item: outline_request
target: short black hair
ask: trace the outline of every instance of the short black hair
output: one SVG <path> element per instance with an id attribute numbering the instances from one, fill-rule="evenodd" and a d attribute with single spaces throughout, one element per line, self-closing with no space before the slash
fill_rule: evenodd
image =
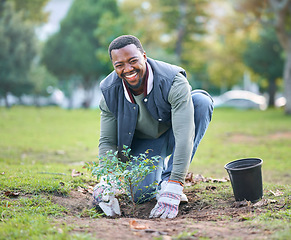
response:
<path id="1" fill-rule="evenodd" d="M 133 44 L 142 52 L 140 53 L 144 53 L 144 50 L 140 41 L 137 37 L 130 35 L 123 35 L 114 39 L 110 44 L 108 50 L 109 55 L 111 60 L 112 60 L 112 56 L 111 54 L 112 50 L 116 49 L 120 49 L 128 45 Z"/>

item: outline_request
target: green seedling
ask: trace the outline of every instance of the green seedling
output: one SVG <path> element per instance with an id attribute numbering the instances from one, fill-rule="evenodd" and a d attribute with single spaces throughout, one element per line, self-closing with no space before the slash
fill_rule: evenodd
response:
<path id="1" fill-rule="evenodd" d="M 90 163 L 86 163 L 85 167 L 91 172 L 93 176 L 96 176 L 98 181 L 105 176 L 105 182 L 110 186 L 114 186 L 116 189 L 126 193 L 135 209 L 135 206 L 146 198 L 151 198 L 156 191 L 152 192 L 152 189 L 157 187 L 157 183 L 155 182 L 146 187 L 148 190 L 143 192 L 138 198 L 136 193 L 141 190 L 139 187 L 140 184 L 146 177 L 148 175 L 156 169 L 159 156 L 148 158 L 147 154 L 149 150 L 144 153 L 134 156 L 130 155 L 131 149 L 125 146 L 122 151 L 123 155 L 129 160 L 125 162 L 120 161 L 118 157 L 118 152 L 109 151 L 106 155 L 99 158 L 99 163 L 94 162 Z"/>

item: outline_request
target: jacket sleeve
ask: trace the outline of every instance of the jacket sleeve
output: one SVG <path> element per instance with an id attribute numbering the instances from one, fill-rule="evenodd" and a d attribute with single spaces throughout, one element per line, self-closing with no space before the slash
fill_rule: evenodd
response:
<path id="1" fill-rule="evenodd" d="M 105 101 L 104 97 L 102 95 L 99 106 L 101 110 L 100 127 L 99 149 L 99 156 L 103 156 L 107 153 L 106 152 L 110 150 L 115 151 L 117 150 L 117 121 L 113 114 L 110 112 Z"/>
<path id="2" fill-rule="evenodd" d="M 191 92 L 191 87 L 188 82 L 188 81 L 183 75 L 179 73 L 175 78 L 169 93 L 168 100 L 171 105 L 171 109 L 172 125 L 175 141 L 175 149 L 173 159 L 173 167 L 170 179 L 184 183 L 186 175 L 188 170 L 191 158 L 194 141 L 195 134 L 194 111 L 194 106 L 192 101 Z"/>

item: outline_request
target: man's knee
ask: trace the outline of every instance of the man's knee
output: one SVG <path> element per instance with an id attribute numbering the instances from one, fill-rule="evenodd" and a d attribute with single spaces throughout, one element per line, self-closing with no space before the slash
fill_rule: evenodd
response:
<path id="1" fill-rule="evenodd" d="M 195 113 L 199 112 L 199 115 L 204 114 L 208 115 L 211 121 L 211 119 L 213 111 L 213 100 L 212 98 L 206 91 L 202 90 L 195 90 L 193 91 L 192 92 L 192 100 L 194 105 Z"/>

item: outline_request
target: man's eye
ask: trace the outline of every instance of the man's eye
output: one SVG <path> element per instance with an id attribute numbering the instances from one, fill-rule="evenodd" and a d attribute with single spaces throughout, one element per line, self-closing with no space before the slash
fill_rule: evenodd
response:
<path id="1" fill-rule="evenodd" d="M 135 59 L 130 62 L 132 64 L 133 64 L 137 62 L 137 59 Z"/>
<path id="2" fill-rule="evenodd" d="M 115 65 L 115 68 L 119 68 L 123 66 L 121 65 Z"/>

